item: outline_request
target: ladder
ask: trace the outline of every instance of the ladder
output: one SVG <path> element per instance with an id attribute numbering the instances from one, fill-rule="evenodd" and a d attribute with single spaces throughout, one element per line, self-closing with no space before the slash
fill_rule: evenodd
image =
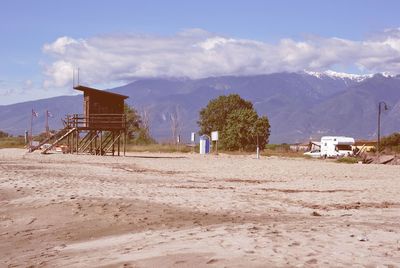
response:
<path id="1" fill-rule="evenodd" d="M 48 148 L 45 149 L 40 153 L 45 154 L 60 142 L 78 129 L 74 128 L 72 128 L 70 129 L 63 135 L 51 144 Z M 60 134 L 63 130 L 59 132 Z"/>
<path id="2" fill-rule="evenodd" d="M 33 152 L 38 149 L 45 144 L 54 139 L 58 137 L 67 131 L 68 131 L 68 128 L 65 128 L 61 130 L 53 135 L 52 135 L 39 143 L 37 146 L 33 146 L 29 148 L 29 152 Z"/>

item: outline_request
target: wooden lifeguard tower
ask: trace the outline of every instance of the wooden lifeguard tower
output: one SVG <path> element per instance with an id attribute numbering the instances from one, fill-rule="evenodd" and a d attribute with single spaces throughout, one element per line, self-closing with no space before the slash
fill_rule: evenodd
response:
<path id="1" fill-rule="evenodd" d="M 127 130 L 126 117 L 124 113 L 124 100 L 129 97 L 126 96 L 81 85 L 75 85 L 74 89 L 84 92 L 83 114 L 79 114 L 67 115 L 64 121 L 64 128 L 53 136 L 41 142 L 38 146 L 30 148 L 31 152 L 46 144 L 51 144 L 41 152 L 45 154 L 55 146 L 59 144 L 64 143 L 65 152 L 74 153 L 78 154 L 83 153 L 98 155 L 115 154 L 120 155 L 122 146 L 123 153 L 125 156 L 126 148 L 126 139 Z"/>

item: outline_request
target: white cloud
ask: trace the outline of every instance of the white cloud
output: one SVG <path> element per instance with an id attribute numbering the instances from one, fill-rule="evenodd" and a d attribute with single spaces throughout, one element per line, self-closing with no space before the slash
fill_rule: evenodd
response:
<path id="1" fill-rule="evenodd" d="M 64 36 L 59 38 L 54 42 L 50 44 L 45 44 L 43 48 L 43 51 L 47 53 L 52 53 L 61 55 L 65 53 L 67 46 L 78 43 L 77 41 L 72 38 Z"/>
<path id="2" fill-rule="evenodd" d="M 73 64 L 70 62 L 63 60 L 59 60 L 55 62 L 50 66 L 47 66 L 45 73 L 46 76 L 52 78 L 49 80 L 45 80 L 44 85 L 45 88 L 52 87 L 50 86 L 62 87 L 66 85 L 71 82 L 71 80 L 73 73 Z"/>
<path id="3" fill-rule="evenodd" d="M 185 77 L 198 78 L 223 75 L 247 75 L 299 70 L 324 71 L 335 66 L 343 66 L 350 69 L 356 67 L 363 72 L 383 72 L 400 73 L 400 28 L 397 29 L 387 29 L 373 38 L 361 41 L 356 41 L 337 38 L 311 38 L 299 41 L 288 39 L 283 39 L 276 44 L 272 44 L 253 40 L 232 38 L 215 34 L 199 29 L 192 29 L 181 32 L 173 36 L 133 35 L 111 35 L 97 36 L 85 39 L 74 39 L 70 37 L 61 37 L 52 43 L 44 45 L 43 51 L 52 57 L 53 61 L 45 67 L 45 87 L 53 86 L 62 87 L 71 82 L 73 68 L 80 67 L 82 80 L 87 84 L 126 81 L 141 77 Z"/>
<path id="4" fill-rule="evenodd" d="M 29 79 L 24 80 L 6 80 L 0 81 L 0 105 L 6 105 L 26 101 L 39 99 L 52 97 L 57 96 L 61 94 L 70 94 L 70 92 L 63 91 L 62 89 L 54 90 L 47 90 L 40 86 L 40 83 L 41 82 Z"/>

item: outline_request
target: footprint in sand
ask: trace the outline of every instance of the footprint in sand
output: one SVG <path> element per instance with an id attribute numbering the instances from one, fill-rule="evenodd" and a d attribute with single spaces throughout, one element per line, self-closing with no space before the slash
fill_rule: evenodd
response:
<path id="1" fill-rule="evenodd" d="M 210 260 L 205 263 L 207 264 L 213 264 L 218 262 L 220 260 L 216 259 L 213 258 L 211 259 Z"/>
<path id="2" fill-rule="evenodd" d="M 306 264 L 310 265 L 311 264 L 317 264 L 318 262 L 318 260 L 314 258 L 312 259 L 311 259 L 307 261 L 306 260 Z"/>
<path id="3" fill-rule="evenodd" d="M 35 218 L 33 218 L 26 224 L 29 225 L 36 221 L 38 219 L 34 217 Z"/>

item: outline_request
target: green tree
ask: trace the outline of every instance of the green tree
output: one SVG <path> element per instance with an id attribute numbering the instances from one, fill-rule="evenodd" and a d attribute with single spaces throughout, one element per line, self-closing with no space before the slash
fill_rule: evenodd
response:
<path id="1" fill-rule="evenodd" d="M 148 130 L 148 129 L 143 128 L 141 127 L 136 134 L 133 141 L 134 144 L 142 145 L 155 144 L 156 142 L 151 136 Z"/>
<path id="2" fill-rule="evenodd" d="M 269 130 L 270 126 L 267 117 L 258 117 L 257 113 L 252 109 L 240 109 L 232 112 L 228 117 L 226 125 L 223 132 L 221 136 L 221 143 L 225 149 L 230 150 L 254 150 L 256 147 L 258 142 L 260 149 L 264 149 L 266 144 L 268 143 L 269 134 L 270 134 Z"/>
<path id="3" fill-rule="evenodd" d="M 198 123 L 201 129 L 201 133 L 206 134 L 210 134 L 211 131 L 220 131 L 220 143 L 223 148 L 229 150 L 252 150 L 256 148 L 258 142 L 260 149 L 264 149 L 270 134 L 270 125 L 267 117 L 265 116 L 259 117 L 253 107 L 252 103 L 243 99 L 236 94 L 225 96 L 221 96 L 210 101 L 207 106 L 200 111 L 200 119 Z"/>
<path id="4" fill-rule="evenodd" d="M 248 149 L 249 145 L 253 145 L 253 138 L 251 134 L 254 124 L 257 120 L 257 114 L 254 110 L 250 109 L 240 109 L 234 111 L 230 113 L 227 119 L 226 124 L 224 128 L 223 133 L 221 133 L 221 144 L 225 149 L 230 150 L 244 150 Z"/>
<path id="5" fill-rule="evenodd" d="M 140 116 L 135 108 L 132 107 L 126 104 L 124 106 L 124 113 L 126 117 L 127 131 L 128 140 L 129 139 L 133 139 L 135 135 L 135 133 L 139 130 L 141 122 Z"/>
<path id="6" fill-rule="evenodd" d="M 124 108 L 124 112 L 126 117 L 127 127 L 127 134 L 129 142 L 136 144 L 148 144 L 155 143 L 155 140 L 151 137 L 148 124 L 143 122 L 140 115 L 139 114 L 136 109 L 126 104 L 125 104 Z"/>
<path id="7" fill-rule="evenodd" d="M 260 116 L 256 121 L 253 126 L 252 132 L 251 134 L 252 136 L 255 140 L 255 144 L 258 144 L 260 149 L 261 150 L 265 149 L 265 148 L 269 141 L 270 131 L 270 124 L 268 118 L 265 116 Z"/>
<path id="8" fill-rule="evenodd" d="M 210 101 L 207 106 L 200 111 L 200 119 L 198 123 L 201 129 L 200 131 L 201 133 L 210 135 L 211 131 L 222 131 L 224 128 L 229 114 L 236 110 L 241 109 L 253 109 L 252 103 L 243 99 L 237 94 L 233 94 L 226 96 L 220 96 L 217 98 Z"/>

